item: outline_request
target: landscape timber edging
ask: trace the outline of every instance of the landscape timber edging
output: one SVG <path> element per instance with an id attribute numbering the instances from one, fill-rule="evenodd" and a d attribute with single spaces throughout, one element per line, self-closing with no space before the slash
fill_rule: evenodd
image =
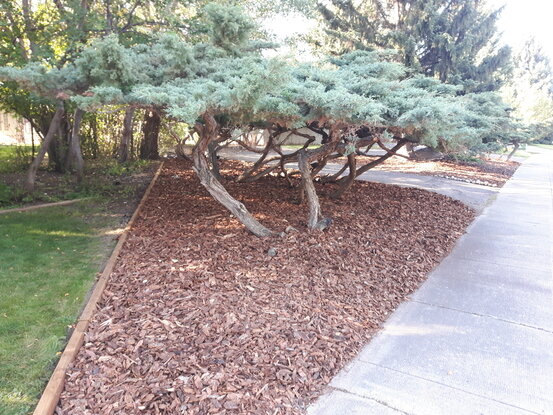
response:
<path id="1" fill-rule="evenodd" d="M 0 214 L 7 214 L 17 212 L 24 212 L 42 208 L 61 206 L 69 205 L 77 202 L 89 199 L 90 198 L 77 198 L 79 199 L 74 199 L 56 202 L 53 202 L 25 207 L 8 209 L 0 210 Z"/>
<path id="2" fill-rule="evenodd" d="M 94 287 L 92 292 L 85 306 L 76 323 L 75 327 L 65 348 L 49 380 L 32 415 L 53 415 L 59 401 L 60 396 L 64 386 L 66 373 L 69 366 L 74 360 L 84 340 L 84 336 L 95 310 L 95 308 L 102 295 L 120 252 L 127 238 L 129 231 L 132 227 L 140 211 L 148 197 L 152 188 L 160 175 L 164 162 L 161 163 L 157 170 L 134 213 L 121 234 L 115 247 Z"/>

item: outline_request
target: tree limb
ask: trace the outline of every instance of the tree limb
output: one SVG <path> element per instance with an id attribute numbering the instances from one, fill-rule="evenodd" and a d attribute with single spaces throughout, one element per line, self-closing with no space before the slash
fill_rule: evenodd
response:
<path id="1" fill-rule="evenodd" d="M 221 183 L 218 181 L 209 167 L 206 156 L 206 152 L 209 144 L 216 138 L 218 130 L 217 122 L 211 113 L 207 112 L 202 116 L 205 125 L 197 125 L 196 128 L 200 134 L 200 140 L 196 146 L 193 153 L 194 169 L 201 183 L 212 196 L 235 216 L 250 232 L 259 237 L 273 236 L 275 233 L 258 222 L 250 213 L 243 204 L 231 196 Z"/>

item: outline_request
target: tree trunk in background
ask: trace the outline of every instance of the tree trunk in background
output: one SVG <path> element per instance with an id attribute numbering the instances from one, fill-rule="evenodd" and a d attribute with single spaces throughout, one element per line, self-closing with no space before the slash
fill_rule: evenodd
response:
<path id="1" fill-rule="evenodd" d="M 94 116 L 90 121 L 90 125 L 92 141 L 92 145 L 90 147 L 92 159 L 97 159 L 100 153 L 99 142 L 98 125 L 97 116 Z"/>
<path id="2" fill-rule="evenodd" d="M 332 198 L 338 199 L 342 197 L 342 196 L 353 184 L 355 180 L 356 176 L 356 155 L 357 154 L 353 153 L 348 155 L 348 159 L 349 173 L 346 180 L 344 181 L 332 195 Z"/>
<path id="3" fill-rule="evenodd" d="M 140 159 L 154 160 L 159 158 L 158 142 L 161 123 L 161 117 L 154 111 L 146 111 L 144 118 L 144 122 L 142 127 L 143 137 L 140 147 Z"/>
<path id="4" fill-rule="evenodd" d="M 134 133 L 132 134 L 130 135 L 129 152 L 129 160 L 134 160 L 135 156 L 135 137 Z M 134 132 L 134 130 L 132 131 Z"/>
<path id="5" fill-rule="evenodd" d="M 60 124 L 64 121 L 61 120 L 57 130 L 49 145 L 47 150 L 48 156 L 48 164 L 49 168 L 58 173 L 64 173 L 65 171 L 64 153 L 64 147 L 63 142 L 64 140 L 59 137 L 62 129 Z"/>
<path id="6" fill-rule="evenodd" d="M 128 107 L 125 112 L 123 127 L 120 144 L 118 152 L 118 162 L 122 163 L 126 162 L 129 158 L 129 145 L 132 141 L 133 128 L 132 127 L 135 108 L 131 107 Z"/>
<path id="7" fill-rule="evenodd" d="M 73 124 L 70 143 L 68 155 L 68 162 L 67 164 L 75 169 L 77 177 L 77 181 L 80 183 L 84 176 L 84 161 L 83 159 L 79 133 L 82 120 L 84 113 L 82 109 L 76 108 L 74 115 Z"/>
<path id="8" fill-rule="evenodd" d="M 59 129 L 64 113 L 64 108 L 63 103 L 59 102 L 57 106 L 57 109 L 51 122 L 47 133 L 45 136 L 39 151 L 37 155 L 31 164 L 28 170 L 25 187 L 28 192 L 32 192 L 34 189 L 37 171 L 46 153 Z"/>
<path id="9" fill-rule="evenodd" d="M 213 141 L 209 143 L 208 147 L 208 151 L 211 163 L 212 169 L 213 174 L 217 180 L 222 181 L 223 181 L 223 179 L 220 173 L 219 163 L 218 156 L 217 151 L 218 153 L 218 143 L 214 141 Z"/>
<path id="10" fill-rule="evenodd" d="M 415 145 L 414 143 L 407 142 L 405 145 L 406 153 L 407 153 L 406 155 L 411 158 L 414 159 L 416 158 L 415 151 L 414 149 Z"/>
<path id="11" fill-rule="evenodd" d="M 400 139 L 395 146 L 388 151 L 384 156 L 382 156 L 375 160 L 370 162 L 365 165 L 360 167 L 355 174 L 355 179 L 359 176 L 372 168 L 382 163 L 386 160 L 391 157 L 408 142 L 406 139 Z M 349 180 L 349 175 L 338 180 L 337 183 L 342 184 Z"/>
<path id="12" fill-rule="evenodd" d="M 58 128 L 47 149 L 49 166 L 56 172 L 61 173 L 65 173 L 67 170 L 68 153 L 70 141 L 70 126 L 65 110 L 58 125 Z"/>
<path id="13" fill-rule="evenodd" d="M 31 127 L 30 132 L 31 132 L 31 136 L 32 154 L 31 159 L 33 159 L 35 155 L 36 148 L 35 147 L 34 132 L 34 128 Z"/>

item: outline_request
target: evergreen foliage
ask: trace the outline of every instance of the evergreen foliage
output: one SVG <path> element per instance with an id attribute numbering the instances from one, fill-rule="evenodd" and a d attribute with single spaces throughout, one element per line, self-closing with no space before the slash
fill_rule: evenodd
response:
<path id="1" fill-rule="evenodd" d="M 274 58 L 263 58 L 261 47 L 254 47 L 247 40 L 253 24 L 234 7 L 223 8 L 217 5 L 208 5 L 205 10 L 211 29 L 209 42 L 191 45 L 170 34 L 157 35 L 149 45 L 126 46 L 114 35 L 93 42 L 74 62 L 58 69 L 32 63 L 22 68 L 5 67 L 0 70 L 1 76 L 43 96 L 65 97 L 87 111 L 109 104 L 124 104 L 159 109 L 174 118 L 192 125 L 206 112 L 210 112 L 233 128 L 241 128 L 251 124 L 276 124 L 286 128 L 304 126 L 318 121 L 321 125 L 339 122 L 351 125 L 367 124 L 397 131 L 411 141 L 443 149 L 466 147 L 476 143 L 492 131 L 507 114 L 499 98 L 492 93 L 476 93 L 459 96 L 459 86 L 445 84 L 434 78 L 411 74 L 409 68 L 395 61 L 395 54 L 389 51 L 357 51 L 313 64 L 301 64 Z"/>
<path id="2" fill-rule="evenodd" d="M 209 37 L 202 43 L 188 43 L 175 35 L 164 33 L 152 37 L 146 44 L 128 45 L 115 34 L 95 40 L 74 61 L 57 68 L 31 63 L 22 68 L 0 67 L 0 80 L 12 81 L 42 96 L 51 97 L 78 107 L 75 116 L 111 105 L 121 105 L 150 110 L 189 125 L 197 134 L 198 140 L 193 153 L 194 167 L 202 183 L 211 194 L 226 207 L 256 235 L 267 236 L 273 234 L 253 218 L 241 203 L 232 198 L 217 179 L 216 157 L 213 153 L 215 146 L 254 128 L 265 128 L 273 138 L 284 132 L 304 127 L 323 136 L 322 146 L 315 150 L 302 149 L 290 155 L 281 155 L 280 164 L 270 166 L 265 159 L 269 149 L 281 150 L 269 140 L 263 156 L 243 178 L 253 180 L 272 171 L 280 165 L 286 178 L 285 164 L 298 162 L 302 178 L 302 186 L 307 196 L 310 214 L 308 225 L 310 229 L 323 229 L 331 223 L 322 217 L 310 170 L 324 165 L 329 157 L 348 155 L 349 176 L 344 178 L 337 197 L 352 184 L 356 176 L 389 157 L 407 142 L 426 145 L 447 152 L 458 152 L 470 148 L 488 146 L 496 142 L 496 131 L 510 125 L 509 110 L 494 92 L 459 93 L 464 87 L 442 82 L 436 78 L 414 73 L 411 68 L 397 61 L 397 53 L 387 50 L 359 50 L 309 64 L 280 58 L 266 58 L 263 53 L 267 45 L 252 41 L 253 24 L 234 6 L 207 5 L 203 12 Z M 357 150 L 394 139 L 397 144 L 378 160 L 356 169 L 354 160 Z M 505 140 L 514 137 L 506 133 Z"/>
<path id="3" fill-rule="evenodd" d="M 201 10 L 209 0 L 186 1 L 182 0 L 139 0 L 128 2 L 117 0 L 92 0 L 81 2 L 65 0 L 4 0 L 0 4 L 0 66 L 22 67 L 34 62 L 49 68 L 60 68 L 80 57 L 83 50 L 93 39 L 114 38 L 122 45 L 131 46 L 151 43 L 154 38 L 164 33 L 173 33 L 174 38 L 186 39 L 190 43 L 206 41 L 211 30 L 225 30 L 229 32 L 236 29 L 225 25 L 221 20 L 218 27 L 207 24 Z M 24 93 L 15 82 L 2 82 L 0 86 L 0 109 L 16 114 L 30 122 L 42 140 L 45 136 L 56 111 L 55 96 L 38 91 L 40 95 Z M 69 114 L 74 110 L 69 106 L 63 116 L 62 127 L 49 146 L 49 162 L 57 171 L 64 172 L 67 167 L 67 155 L 73 119 Z M 276 11 L 276 3 L 269 7 L 262 2 L 238 0 L 234 3 L 244 3 L 259 16 Z M 86 116 L 83 120 L 83 128 L 90 130 L 110 119 L 99 114 Z M 96 76 L 102 76 L 99 67 Z M 216 7 L 210 13 L 216 13 Z M 103 94 L 110 93 L 104 89 Z M 121 128 L 114 125 L 112 129 Z"/>
<path id="4" fill-rule="evenodd" d="M 407 66 L 428 76 L 437 77 L 440 81 L 456 84 L 463 84 L 467 90 L 474 91 L 497 90 L 504 81 L 510 70 L 510 48 L 498 46 L 496 23 L 502 9 L 488 10 L 485 2 L 478 0 L 372 0 L 360 2 L 337 0 L 332 0 L 327 3 L 318 2 L 318 9 L 326 27 L 325 34 L 314 42 L 320 46 L 331 51 L 341 53 L 346 50 L 359 49 L 369 50 L 390 48 L 400 50 L 402 62 Z"/>

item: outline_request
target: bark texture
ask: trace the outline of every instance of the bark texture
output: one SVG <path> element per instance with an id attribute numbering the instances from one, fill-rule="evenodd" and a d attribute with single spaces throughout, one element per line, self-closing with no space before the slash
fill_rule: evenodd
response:
<path id="1" fill-rule="evenodd" d="M 218 154 L 219 147 L 217 142 L 213 141 L 211 141 L 208 146 L 208 151 L 211 164 L 211 169 L 213 174 L 218 181 L 223 181 L 223 178 L 220 173 Z"/>
<path id="2" fill-rule="evenodd" d="M 520 147 L 520 143 L 516 142 L 514 143 L 514 147 L 513 149 L 509 154 L 507 158 L 507 161 L 510 161 L 513 156 L 519 148 Z"/>
<path id="3" fill-rule="evenodd" d="M 204 114 L 203 118 L 205 123 L 203 126 L 196 126 L 199 132 L 201 137 L 193 152 L 193 157 L 194 169 L 201 183 L 212 196 L 215 199 L 231 212 L 250 232 L 259 237 L 273 236 L 275 233 L 264 226 L 254 218 L 243 204 L 231 196 L 221 183 L 217 180 L 209 166 L 206 156 L 206 152 L 210 143 L 216 138 L 217 132 L 217 122 L 211 114 Z"/>
<path id="4" fill-rule="evenodd" d="M 319 199 L 312 179 L 308 155 L 305 149 L 298 153 L 298 161 L 299 167 L 302 177 L 302 191 L 304 196 L 307 200 L 308 208 L 308 222 L 307 220 L 308 229 L 313 230 L 323 230 L 329 226 L 332 220 L 328 219 L 319 219 L 322 217 Z"/>
<path id="5" fill-rule="evenodd" d="M 140 147 L 140 159 L 155 160 L 159 158 L 159 154 L 158 143 L 161 124 L 161 119 L 158 113 L 154 111 L 146 111 L 144 118 L 144 122 L 142 127 L 143 137 Z"/>
<path id="6" fill-rule="evenodd" d="M 118 151 L 118 160 L 121 164 L 129 160 L 129 146 L 132 141 L 133 130 L 132 127 L 135 110 L 136 109 L 132 107 L 128 107 L 125 112 L 122 134 L 121 135 L 121 140 Z"/>
<path id="7" fill-rule="evenodd" d="M 69 165 L 73 167 L 75 170 L 78 182 L 81 182 L 84 176 L 84 163 L 80 141 L 80 133 L 79 133 L 82 120 L 84 113 L 82 109 L 76 108 L 74 115 L 72 131 L 68 156 L 69 156 Z"/>
<path id="8" fill-rule="evenodd" d="M 376 166 L 382 163 L 389 158 L 395 155 L 398 150 L 405 145 L 409 141 L 406 139 L 400 139 L 395 146 L 391 149 L 383 156 L 371 162 L 364 165 L 357 169 L 355 174 L 355 178 Z M 348 175 L 339 180 L 338 183 L 342 184 L 350 179 Z"/>
<path id="9" fill-rule="evenodd" d="M 68 119 L 68 114 L 64 111 L 59 122 L 57 125 L 57 130 L 51 140 L 47 148 L 49 167 L 59 173 L 63 173 L 67 172 L 69 159 L 69 149 L 71 138 L 71 124 Z"/>
<path id="10" fill-rule="evenodd" d="M 357 154 L 353 153 L 348 155 L 348 160 L 347 165 L 349 168 L 349 173 L 344 182 L 337 189 L 332 196 L 334 198 L 341 198 L 344 193 L 349 189 L 350 189 L 353 184 L 356 177 L 356 155 Z"/>
<path id="11" fill-rule="evenodd" d="M 45 136 L 38 153 L 29 167 L 26 180 L 25 187 L 28 192 L 32 192 L 34 189 L 37 171 L 43 159 L 55 136 L 58 132 L 60 128 L 60 124 L 64 114 L 64 107 L 62 102 L 58 102 L 57 109 L 51 122 L 47 133 Z"/>

